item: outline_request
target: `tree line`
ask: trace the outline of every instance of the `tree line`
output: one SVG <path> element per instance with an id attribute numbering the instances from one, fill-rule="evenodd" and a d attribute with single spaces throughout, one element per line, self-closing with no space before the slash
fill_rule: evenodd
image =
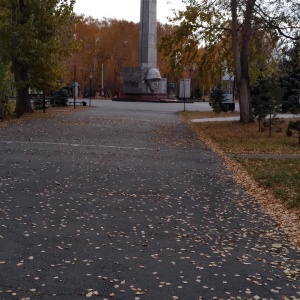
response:
<path id="1" fill-rule="evenodd" d="M 74 37 L 79 45 L 78 50 L 71 56 L 64 61 L 67 71 L 66 82 L 69 86 L 75 79 L 80 83 L 80 87 L 82 95 L 87 95 L 90 91 L 90 80 L 91 78 L 92 91 L 94 96 L 95 91 L 102 92 L 106 95 L 112 96 L 121 92 L 123 88 L 123 67 L 134 67 L 138 66 L 139 25 L 140 24 L 124 20 L 120 20 L 105 18 L 101 20 L 94 19 L 90 17 L 82 17 L 78 16 L 77 22 L 74 27 Z M 162 76 L 168 78 L 169 81 L 173 81 L 178 80 L 178 76 L 174 71 L 169 68 L 169 58 L 162 51 L 158 51 L 158 65 Z M 174 30 L 172 25 L 158 23 L 158 42 L 162 41 L 162 37 Z"/>

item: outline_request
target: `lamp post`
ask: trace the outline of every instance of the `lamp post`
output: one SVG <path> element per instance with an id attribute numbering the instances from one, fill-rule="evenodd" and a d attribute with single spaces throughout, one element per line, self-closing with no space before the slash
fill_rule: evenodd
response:
<path id="1" fill-rule="evenodd" d="M 74 104 L 74 110 L 76 107 L 76 63 L 74 66 L 74 81 L 73 85 L 74 83 L 73 90 Z"/>
<path id="2" fill-rule="evenodd" d="M 90 97 L 89 106 L 91 106 L 92 91 L 92 80 L 93 76 L 94 75 L 90 74 L 90 80 L 89 84 L 90 82 L 89 89 L 89 93 Z"/>
<path id="3" fill-rule="evenodd" d="M 104 66 L 102 62 L 101 70 L 102 68 L 101 83 L 101 95 L 103 98 L 104 94 Z"/>

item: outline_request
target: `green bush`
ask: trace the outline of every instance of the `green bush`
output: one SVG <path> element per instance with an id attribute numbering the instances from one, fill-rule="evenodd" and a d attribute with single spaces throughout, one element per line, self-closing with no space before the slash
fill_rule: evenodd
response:
<path id="1" fill-rule="evenodd" d="M 50 103 L 54 106 L 67 106 L 68 104 L 68 99 L 69 95 L 68 90 L 69 89 L 63 88 L 58 91 L 54 93 Z"/>
<path id="2" fill-rule="evenodd" d="M 275 132 L 278 128 L 277 124 L 278 126 L 283 121 L 276 117 L 277 113 L 281 110 L 282 103 L 282 99 L 283 91 L 280 86 L 276 79 L 272 78 L 265 78 L 263 79 L 259 79 L 254 85 L 251 90 L 251 99 L 253 110 L 253 114 L 258 122 L 259 126 L 259 131 L 269 130 L 269 135 L 271 135 L 271 131 L 275 128 Z"/>
<path id="3" fill-rule="evenodd" d="M 286 133 L 288 137 L 292 136 L 293 132 L 292 130 L 294 130 L 298 132 L 299 142 L 299 146 L 300 144 L 300 120 L 296 120 L 298 121 L 290 121 L 288 125 L 288 127 Z"/>
<path id="4" fill-rule="evenodd" d="M 228 107 L 224 104 L 225 98 L 225 94 L 220 83 L 216 87 L 211 90 L 209 97 L 209 103 L 215 113 L 226 112 L 228 111 Z"/>

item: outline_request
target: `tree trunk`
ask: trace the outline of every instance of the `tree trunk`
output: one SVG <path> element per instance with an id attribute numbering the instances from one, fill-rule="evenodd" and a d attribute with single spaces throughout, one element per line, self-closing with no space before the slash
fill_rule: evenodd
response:
<path id="1" fill-rule="evenodd" d="M 237 0 L 231 0 L 232 26 L 232 39 L 233 55 L 235 71 L 237 91 L 239 100 L 240 108 L 240 123 L 250 123 L 254 121 L 253 116 L 250 94 L 250 85 L 248 65 L 249 57 L 249 48 L 251 40 L 251 36 L 252 32 L 251 23 L 253 12 L 253 8 L 256 0 L 248 0 L 243 23 L 242 32 L 238 32 L 238 16 L 237 12 L 238 2 Z M 241 37 L 241 43 L 239 40 Z"/>
<path id="2" fill-rule="evenodd" d="M 16 107 L 14 113 L 16 117 L 20 117 L 25 113 L 33 113 L 33 109 L 30 102 L 28 88 L 24 87 L 22 87 L 17 89 L 17 98 Z"/>
<path id="3" fill-rule="evenodd" d="M 20 117 L 25 113 L 32 113 L 33 109 L 30 103 L 29 94 L 28 87 L 29 89 L 28 82 L 28 67 L 24 66 L 18 59 L 17 57 L 12 57 L 12 64 L 15 81 L 17 88 L 17 98 L 15 112 L 14 111 L 15 116 Z M 18 18 L 18 7 L 16 2 L 12 6 L 12 20 L 16 27 L 21 25 L 20 21 Z M 12 51 L 15 52 L 19 47 L 19 38 L 16 33 L 12 38 Z M 20 0 L 19 3 L 19 8 L 21 11 L 24 7 L 24 1 Z"/>
<path id="4" fill-rule="evenodd" d="M 27 84 L 26 83 L 28 80 L 28 73 L 27 68 L 22 67 L 21 64 L 16 61 L 13 61 L 13 69 L 15 80 L 17 87 L 17 98 L 15 111 L 14 113 L 16 117 L 20 117 L 25 113 L 33 113 L 33 109 L 30 102 L 29 95 L 29 88 Z"/>
<path id="5" fill-rule="evenodd" d="M 249 81 L 245 78 L 244 77 L 239 80 L 239 85 L 238 89 L 239 93 L 238 94 L 239 98 L 240 110 L 240 122 L 243 123 L 250 123 L 254 121 L 253 116 L 251 100 L 250 95 L 249 85 Z"/>

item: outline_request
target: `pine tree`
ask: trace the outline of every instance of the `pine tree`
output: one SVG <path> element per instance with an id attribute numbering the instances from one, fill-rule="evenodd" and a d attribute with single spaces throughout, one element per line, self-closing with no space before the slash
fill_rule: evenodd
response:
<path id="1" fill-rule="evenodd" d="M 217 113 L 221 113 L 219 112 L 223 111 L 227 112 L 228 110 L 227 106 L 223 103 L 225 99 L 225 95 L 221 85 L 220 82 L 216 87 L 211 90 L 209 98 L 209 103 L 212 107 L 214 112 Z"/>
<path id="2" fill-rule="evenodd" d="M 281 78 L 281 84 L 284 89 L 284 94 L 282 108 L 283 112 L 290 112 L 296 114 L 300 112 L 300 41 L 296 42 L 292 48 L 287 51 L 287 56 L 283 59 L 281 67 L 284 72 L 287 75 Z"/>
<path id="3" fill-rule="evenodd" d="M 282 96 L 283 92 L 278 83 L 275 79 L 271 78 L 265 78 L 257 81 L 253 88 L 251 92 L 251 97 L 253 109 L 253 113 L 254 117 L 258 120 L 259 126 L 259 131 L 264 131 L 267 127 L 269 130 L 269 135 L 271 135 L 272 127 L 273 126 L 281 122 L 276 116 L 277 112 L 281 110 L 282 102 Z"/>

